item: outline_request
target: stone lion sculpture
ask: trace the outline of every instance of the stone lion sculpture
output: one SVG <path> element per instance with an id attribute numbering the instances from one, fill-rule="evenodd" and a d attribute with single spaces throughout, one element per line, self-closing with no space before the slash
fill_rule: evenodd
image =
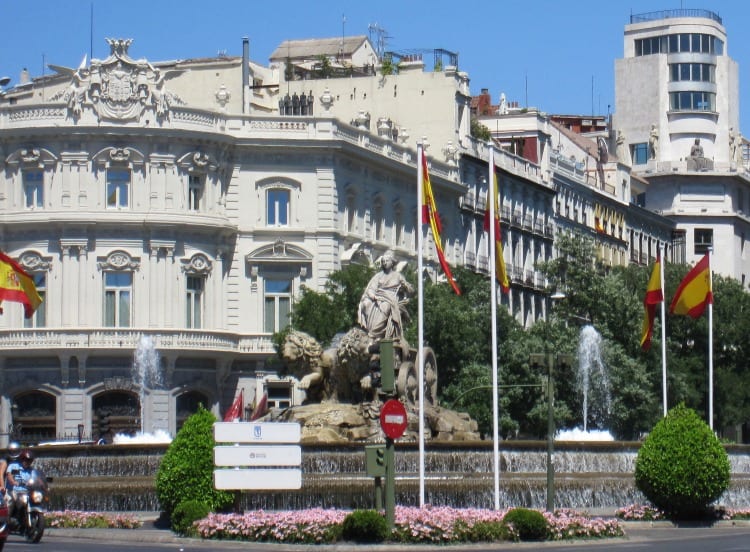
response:
<path id="1" fill-rule="evenodd" d="M 323 402 L 360 402 L 373 392 L 372 388 L 370 370 L 369 338 L 362 328 L 354 328 L 345 334 L 340 340 L 337 346 L 324 350 L 315 338 L 304 332 L 293 330 L 288 333 L 281 347 L 281 356 L 287 366 L 287 372 L 300 379 L 299 388 L 307 392 L 306 403 Z"/>

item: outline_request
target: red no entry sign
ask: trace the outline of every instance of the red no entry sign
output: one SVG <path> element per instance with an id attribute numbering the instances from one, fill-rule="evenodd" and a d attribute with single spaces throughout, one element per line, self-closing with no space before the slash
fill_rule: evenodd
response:
<path id="1" fill-rule="evenodd" d="M 391 399 L 384 403 L 381 409 L 380 416 L 380 424 L 386 436 L 394 440 L 402 436 L 407 426 L 407 413 L 403 404 L 399 400 Z"/>

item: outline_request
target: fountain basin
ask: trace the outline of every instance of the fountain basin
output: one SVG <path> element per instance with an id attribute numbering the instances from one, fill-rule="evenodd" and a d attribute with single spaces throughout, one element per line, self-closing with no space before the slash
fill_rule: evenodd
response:
<path id="1" fill-rule="evenodd" d="M 153 483 L 167 444 L 139 445 L 66 445 L 37 448 L 38 466 L 55 479 L 51 486 L 53 508 L 104 511 L 160 511 Z M 640 442 L 557 442 L 554 453 L 556 506 L 562 508 L 611 510 L 646 500 L 634 486 L 633 472 Z M 243 493 L 241 503 L 245 509 L 283 510 L 319 507 L 348 509 L 374 507 L 374 480 L 365 474 L 363 446 L 354 445 L 302 446 L 302 488 L 298 491 Z M 425 496 L 427 503 L 438 506 L 494 508 L 493 443 L 431 443 L 425 452 Z M 543 508 L 546 500 L 546 441 L 504 441 L 500 450 L 500 506 Z M 419 502 L 419 456 L 416 444 L 396 444 L 396 500 L 399 505 L 416 506 Z M 719 502 L 725 506 L 737 508 L 750 506 L 750 446 L 728 446 L 732 470 L 731 486 Z"/>

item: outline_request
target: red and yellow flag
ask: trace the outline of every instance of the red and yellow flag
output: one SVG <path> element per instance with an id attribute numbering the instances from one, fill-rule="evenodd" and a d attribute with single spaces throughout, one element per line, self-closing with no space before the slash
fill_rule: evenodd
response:
<path id="1" fill-rule="evenodd" d="M 678 288 L 670 306 L 670 314 L 685 315 L 689 316 L 694 319 L 699 318 L 704 312 L 707 305 L 713 303 L 713 298 L 711 284 L 711 275 L 709 261 L 709 254 L 707 253 L 688 273 L 681 282 Z"/>
<path id="2" fill-rule="evenodd" d="M 648 351 L 651 345 L 653 330 L 656 306 L 663 301 L 663 293 L 661 277 L 661 259 L 657 257 L 648 283 L 644 301 L 645 313 L 643 323 L 641 341 L 640 340 L 641 347 L 644 351 Z"/>
<path id="3" fill-rule="evenodd" d="M 499 188 L 496 174 L 493 169 L 493 185 L 494 204 L 495 248 L 496 278 L 501 287 L 503 293 L 509 293 L 510 285 L 503 254 L 499 207 Z M 490 211 L 488 206 L 485 212 L 484 223 L 484 231 L 490 232 Z"/>
<path id="4" fill-rule="evenodd" d="M 435 244 L 439 262 L 448 281 L 457 295 L 461 293 L 452 275 L 451 271 L 444 254 L 441 237 L 442 228 L 434 197 L 431 186 L 428 170 L 426 157 L 423 152 L 421 161 L 422 167 L 423 188 L 422 207 L 422 224 L 429 223 L 432 231 L 433 240 Z"/>
<path id="5" fill-rule="evenodd" d="M 32 277 L 15 261 L 0 251 L 0 302 L 7 301 L 22 303 L 24 306 L 24 312 L 25 318 L 31 318 L 34 312 L 42 302 L 42 300 L 37 291 Z"/>

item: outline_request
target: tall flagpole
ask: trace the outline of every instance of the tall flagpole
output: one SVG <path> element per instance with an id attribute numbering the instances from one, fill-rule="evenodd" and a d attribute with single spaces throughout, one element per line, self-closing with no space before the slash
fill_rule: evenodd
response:
<path id="1" fill-rule="evenodd" d="M 668 411 L 667 390 L 667 375 L 666 352 L 666 325 L 665 308 L 666 296 L 664 292 L 664 264 L 665 262 L 664 255 L 667 249 L 660 245 L 658 254 L 660 259 L 660 284 L 662 296 L 661 307 L 661 337 L 662 359 L 662 372 L 663 394 L 663 415 L 666 417 Z"/>
<path id="2" fill-rule="evenodd" d="M 709 426 L 712 431 L 714 427 L 713 404 L 713 307 L 713 301 L 710 301 L 708 305 L 708 357 L 709 387 L 708 391 L 709 412 Z M 711 259 L 711 248 L 709 248 L 707 253 L 708 257 L 709 279 L 709 289 L 710 293 L 713 293 Z"/>
<path id="3" fill-rule="evenodd" d="M 500 499 L 499 474 L 500 470 L 499 459 L 499 419 L 497 349 L 497 330 L 496 311 L 497 295 L 496 272 L 496 258 L 495 197 L 495 184 L 494 146 L 489 143 L 488 185 L 487 201 L 489 205 L 489 256 L 491 303 L 491 339 L 492 361 L 492 394 L 493 416 L 493 440 L 494 504 L 495 510 L 500 510 Z"/>
<path id="4" fill-rule="evenodd" d="M 424 152 L 422 142 L 417 142 L 417 164 L 418 170 L 417 203 L 418 207 L 416 228 L 417 240 L 417 274 L 418 296 L 418 344 L 417 348 L 418 368 L 418 412 L 419 422 L 418 427 L 419 455 L 419 508 L 425 507 L 425 461 L 424 438 L 424 373 L 423 340 L 424 328 L 423 295 L 423 249 L 422 212 L 424 204 L 423 193 L 424 178 L 423 169 L 423 160 Z"/>

